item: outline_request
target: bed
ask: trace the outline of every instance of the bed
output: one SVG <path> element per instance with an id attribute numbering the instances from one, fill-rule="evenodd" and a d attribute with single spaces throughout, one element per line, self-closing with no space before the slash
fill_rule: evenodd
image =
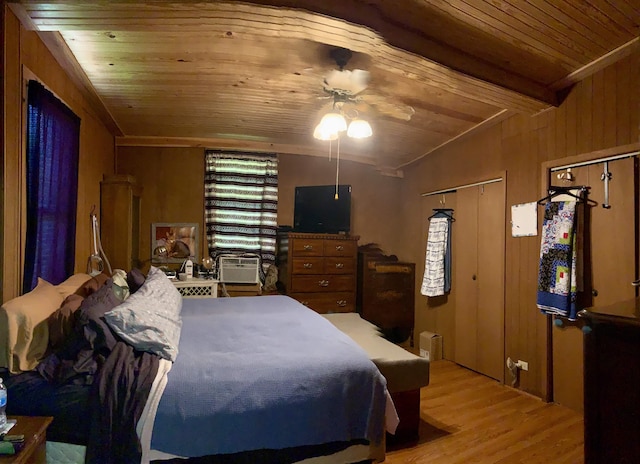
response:
<path id="1" fill-rule="evenodd" d="M 334 313 L 322 315 L 331 323 L 361 346 L 380 371 L 387 381 L 387 388 L 391 395 L 399 420 L 395 434 L 388 436 L 389 442 L 395 444 L 404 444 L 418 439 L 420 416 L 420 389 L 429 385 L 430 375 L 430 363 L 428 359 L 418 356 L 387 340 L 380 328 L 365 320 L 357 313 Z"/>
<path id="2" fill-rule="evenodd" d="M 87 462 L 170 462 L 179 457 L 195 462 L 338 463 L 384 460 L 385 431 L 395 431 L 397 416 L 383 376 L 367 354 L 356 342 L 321 316 L 286 296 L 245 297 L 218 299 L 179 299 L 179 331 L 174 347 L 170 346 L 175 324 L 163 329 L 169 336 L 157 342 L 157 327 L 167 322 L 137 320 L 146 308 L 156 318 L 165 311 L 157 307 L 178 293 L 170 282 L 152 269 L 140 289 L 123 302 L 103 306 L 81 330 L 94 341 L 93 351 L 102 353 L 90 384 L 84 384 L 81 375 L 64 384 L 42 383 L 43 373 L 60 372 L 65 355 L 57 354 L 55 369 L 46 363 L 51 354 L 26 373 L 9 377 L 9 413 L 19 415 L 47 414 L 55 417 L 47 438 L 76 445 L 87 445 Z M 109 279 L 95 294 L 87 297 L 78 310 L 84 315 L 88 300 L 109 300 L 113 281 Z M 125 314 L 118 331 L 103 324 L 116 313 Z M 96 418 L 96 411 L 108 411 L 111 421 Z M 123 390 L 127 391 L 124 410 L 112 411 L 120 406 Z M 129 332 L 144 335 L 143 340 L 128 340 Z M 163 290 L 147 290 L 150 279 Z M 128 449 L 119 442 L 130 440 Z M 4 326 L 11 316 L 4 315 Z M 119 371 L 126 371 L 125 382 Z M 43 401 L 32 400 L 43 394 Z"/>

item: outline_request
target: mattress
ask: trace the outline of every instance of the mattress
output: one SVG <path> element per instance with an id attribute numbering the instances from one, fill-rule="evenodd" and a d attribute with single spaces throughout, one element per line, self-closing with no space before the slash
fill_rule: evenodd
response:
<path id="1" fill-rule="evenodd" d="M 429 361 L 425 358 L 414 355 L 403 348 L 383 338 L 381 331 L 378 327 L 365 320 L 357 313 L 333 313 L 322 315 L 328 320 L 362 347 L 387 380 L 387 389 L 392 393 L 419 389 L 429 384 Z"/>

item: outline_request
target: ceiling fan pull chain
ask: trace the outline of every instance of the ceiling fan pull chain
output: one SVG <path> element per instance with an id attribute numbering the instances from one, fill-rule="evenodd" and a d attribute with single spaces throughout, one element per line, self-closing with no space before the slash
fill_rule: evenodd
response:
<path id="1" fill-rule="evenodd" d="M 335 197 L 334 197 L 336 200 L 339 199 L 338 191 L 339 175 L 339 171 L 340 151 L 340 138 L 338 138 L 337 141 L 337 145 L 336 166 L 336 184 Z"/>

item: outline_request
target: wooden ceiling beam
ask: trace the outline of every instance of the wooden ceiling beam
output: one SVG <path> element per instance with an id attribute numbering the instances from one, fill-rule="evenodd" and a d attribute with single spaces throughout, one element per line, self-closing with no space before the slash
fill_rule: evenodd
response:
<path id="1" fill-rule="evenodd" d="M 484 61 L 439 41 L 434 40 L 428 36 L 428 32 L 407 26 L 401 9 L 394 5 L 385 9 L 382 0 L 356 0 L 352 1 L 338 0 L 325 0 L 321 2 L 314 0 L 248 0 L 248 3 L 307 10 L 340 19 L 375 30 L 390 46 L 415 54 L 440 65 L 449 70 L 456 71 L 465 75 L 500 87 L 548 105 L 557 106 L 559 103 L 555 92 L 537 82 L 499 68 L 494 64 Z"/>

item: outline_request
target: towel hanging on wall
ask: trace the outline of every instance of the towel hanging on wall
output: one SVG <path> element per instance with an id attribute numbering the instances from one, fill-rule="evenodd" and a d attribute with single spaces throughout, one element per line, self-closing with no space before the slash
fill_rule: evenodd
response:
<path id="1" fill-rule="evenodd" d="M 573 201 L 551 201 L 546 203 L 542 231 L 537 298 L 537 306 L 543 313 L 566 317 L 571 320 L 576 320 L 577 274 L 576 270 L 577 254 L 576 244 L 577 234 L 576 220 L 577 202 Z"/>
<path id="2" fill-rule="evenodd" d="M 429 227 L 425 260 L 425 269 L 421 289 L 421 293 L 426 296 L 440 296 L 450 291 L 451 283 L 451 241 L 450 226 L 453 219 L 452 214 L 453 210 L 449 209 L 436 209 L 434 214 L 430 218 L 430 223 Z"/>

